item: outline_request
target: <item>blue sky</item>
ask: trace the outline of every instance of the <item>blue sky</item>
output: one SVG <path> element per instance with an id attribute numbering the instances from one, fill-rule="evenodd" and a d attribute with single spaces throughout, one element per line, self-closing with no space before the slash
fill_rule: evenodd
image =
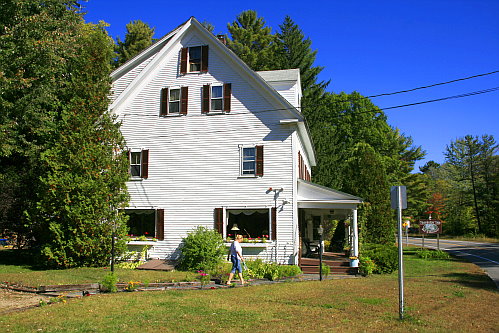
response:
<path id="1" fill-rule="evenodd" d="M 85 6 L 87 23 L 102 20 L 110 24 L 108 31 L 112 37 L 124 37 L 126 23 L 139 19 L 156 28 L 155 38 L 159 38 L 192 16 L 202 22 L 207 21 L 215 26 L 215 33 L 227 33 L 227 23 L 233 21 L 242 10 L 254 9 L 275 32 L 286 15 L 290 16 L 312 41 L 312 48 L 318 50 L 315 66 L 325 67 L 320 76 L 320 80 L 331 80 L 328 90 L 336 92 L 350 92 L 355 90 L 367 96 L 403 90 L 499 70 L 499 0 L 430 0 L 388 1 L 350 0 L 307 1 L 264 1 L 256 0 L 249 2 L 220 0 L 208 2 L 177 2 L 154 0 L 90 0 Z M 445 147 L 453 140 L 468 134 L 474 135 L 491 134 L 499 141 L 499 90 L 490 93 L 386 111 L 389 124 L 399 129 L 427 152 L 425 159 L 417 163 L 417 167 L 430 160 L 443 163 Z M 458 95 L 499 86 L 499 73 L 410 93 L 374 98 L 373 102 L 381 108 Z"/>

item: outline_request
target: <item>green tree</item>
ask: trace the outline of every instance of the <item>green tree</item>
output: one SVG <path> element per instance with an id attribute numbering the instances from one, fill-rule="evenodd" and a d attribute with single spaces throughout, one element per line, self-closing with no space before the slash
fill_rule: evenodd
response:
<path id="1" fill-rule="evenodd" d="M 288 16 L 286 16 L 283 23 L 279 26 L 280 30 L 276 35 L 277 38 L 276 43 L 277 48 L 276 52 L 277 58 L 273 69 L 292 69 L 296 68 L 300 69 L 301 87 L 305 98 L 313 98 L 315 103 L 317 98 L 321 96 L 329 82 L 317 82 L 319 73 L 323 70 L 323 67 L 313 66 L 317 55 L 317 50 L 312 50 L 311 47 L 312 42 L 309 38 L 305 38 L 304 34 L 298 25 Z"/>
<path id="2" fill-rule="evenodd" d="M 117 41 L 116 50 L 117 57 L 115 60 L 116 67 L 120 66 L 130 59 L 132 58 L 151 45 L 152 45 L 155 28 L 151 28 L 147 23 L 145 23 L 140 20 L 130 21 L 126 26 L 125 40 L 123 42 L 118 36 Z"/>
<path id="3" fill-rule="evenodd" d="M 462 195 L 470 197 L 479 233 L 485 233 L 489 235 L 497 235 L 498 231 L 496 214 L 498 210 L 498 205 L 497 184 L 494 180 L 497 175 L 497 156 L 498 146 L 493 137 L 489 135 L 475 136 L 467 135 L 464 137 L 456 140 L 447 146 L 445 154 L 446 158 L 446 163 L 454 172 L 454 180 L 460 183 Z"/>
<path id="4" fill-rule="evenodd" d="M 109 254 L 113 226 L 120 240 L 125 232 L 124 217 L 116 211 L 126 203 L 127 162 L 121 153 L 123 142 L 117 125 L 107 110 L 110 81 L 109 76 L 113 45 L 102 25 L 84 25 L 78 2 L 55 0 L 48 1 L 28 0 L 3 3 L 0 17 L 5 27 L 0 35 L 0 90 L 0 102 L 4 124 L 14 124 L 11 128 L 16 138 L 7 149 L 3 147 L 0 157 L 1 175 L 3 179 L 18 175 L 12 182 L 16 186 L 11 192 L 8 207 L 2 210 L 9 218 L 3 227 L 19 234 L 24 240 L 32 240 L 31 248 L 39 251 L 47 264 L 60 267 L 105 264 Z M 123 241 L 118 241 L 118 249 L 123 249 Z"/>
<path id="5" fill-rule="evenodd" d="M 227 40 L 227 46 L 252 69 L 256 71 L 264 70 L 275 69 L 276 36 L 271 33 L 271 28 L 265 26 L 265 22 L 263 18 L 257 16 L 256 11 L 251 10 L 247 10 L 238 15 L 235 21 L 227 25 L 231 38 Z"/>

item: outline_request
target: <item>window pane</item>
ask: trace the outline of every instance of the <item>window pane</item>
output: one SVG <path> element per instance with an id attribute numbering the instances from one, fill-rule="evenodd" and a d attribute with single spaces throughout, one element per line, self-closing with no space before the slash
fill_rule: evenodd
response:
<path id="1" fill-rule="evenodd" d="M 131 165 L 130 168 L 130 172 L 132 176 L 136 177 L 140 177 L 141 175 L 141 168 L 140 164 L 138 165 Z"/>
<path id="2" fill-rule="evenodd" d="M 129 228 L 129 235 L 138 236 L 155 237 L 155 210 L 142 210 L 134 212 L 134 210 L 126 210 L 125 212 L 129 217 L 127 224 Z"/>
<path id="3" fill-rule="evenodd" d="M 222 98 L 223 96 L 223 91 L 222 86 L 212 86 L 212 98 Z"/>
<path id="4" fill-rule="evenodd" d="M 169 113 L 179 113 L 180 106 L 180 102 L 176 101 L 178 102 L 170 102 L 169 105 Z"/>
<path id="5" fill-rule="evenodd" d="M 251 238 L 256 240 L 265 238 L 267 241 L 269 238 L 269 215 L 268 210 L 263 209 L 258 211 L 252 210 L 228 210 L 229 219 L 228 217 L 227 233 L 230 238 L 234 238 L 234 233 L 241 234 L 246 238 Z M 239 231 L 230 231 L 234 224 L 237 224 Z"/>
<path id="6" fill-rule="evenodd" d="M 214 111 L 221 111 L 222 109 L 222 99 L 215 99 L 211 101 L 211 110 Z"/>
<path id="7" fill-rule="evenodd" d="M 255 155 L 255 148 L 253 147 L 249 148 L 243 148 L 243 156 L 245 160 L 248 158 L 253 157 L 254 159 Z"/>
<path id="8" fill-rule="evenodd" d="M 170 89 L 170 97 L 169 95 L 170 101 L 179 101 L 180 99 L 180 89 Z"/>
<path id="9" fill-rule="evenodd" d="M 141 162 L 141 152 L 132 152 L 131 155 L 131 164 L 140 164 Z"/>
<path id="10" fill-rule="evenodd" d="M 190 61 L 197 60 L 199 60 L 200 62 L 201 56 L 201 47 L 199 46 L 195 47 L 190 47 L 189 50 L 189 57 Z"/>

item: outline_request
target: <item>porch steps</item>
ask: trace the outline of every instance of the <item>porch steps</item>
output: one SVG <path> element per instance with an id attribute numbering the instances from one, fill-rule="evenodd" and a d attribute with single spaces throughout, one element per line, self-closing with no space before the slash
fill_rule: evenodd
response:
<path id="1" fill-rule="evenodd" d="M 330 274 L 354 275 L 358 275 L 358 268 L 354 268 L 350 267 L 350 263 L 348 258 L 341 254 L 331 253 L 324 253 L 322 263 L 330 267 Z M 300 258 L 300 267 L 303 273 L 312 274 L 319 274 L 319 269 L 320 261 L 318 256 L 313 258 Z"/>

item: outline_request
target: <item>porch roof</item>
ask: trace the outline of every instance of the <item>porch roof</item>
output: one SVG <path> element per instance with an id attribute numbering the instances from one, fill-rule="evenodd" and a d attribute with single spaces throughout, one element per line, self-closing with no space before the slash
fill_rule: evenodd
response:
<path id="1" fill-rule="evenodd" d="M 357 205 L 363 202 L 363 199 L 355 196 L 307 181 L 300 179 L 298 181 L 298 193 L 297 198 L 298 208 L 312 208 L 335 209 L 355 209 Z"/>

